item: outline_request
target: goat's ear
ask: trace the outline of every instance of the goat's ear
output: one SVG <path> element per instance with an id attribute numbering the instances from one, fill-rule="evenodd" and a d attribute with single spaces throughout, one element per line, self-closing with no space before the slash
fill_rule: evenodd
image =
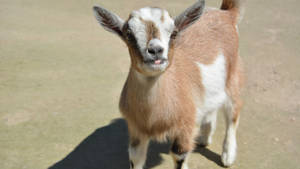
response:
<path id="1" fill-rule="evenodd" d="M 205 5 L 205 0 L 198 0 L 197 2 L 188 8 L 182 13 L 176 17 L 175 18 L 175 25 L 177 29 L 179 32 L 183 30 L 194 23 L 194 22 L 198 20 L 203 12 Z"/>
<path id="2" fill-rule="evenodd" d="M 122 37 L 122 28 L 124 24 L 124 21 L 117 15 L 107 10 L 102 7 L 98 6 L 94 6 L 93 9 L 95 16 L 98 21 L 103 28 Z"/>

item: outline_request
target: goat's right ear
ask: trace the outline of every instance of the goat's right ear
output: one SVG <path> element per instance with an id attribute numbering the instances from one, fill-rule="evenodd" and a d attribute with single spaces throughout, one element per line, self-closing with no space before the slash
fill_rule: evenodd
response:
<path id="1" fill-rule="evenodd" d="M 94 6 L 93 9 L 95 16 L 98 21 L 103 28 L 108 31 L 116 34 L 122 37 L 122 28 L 124 24 L 124 21 L 117 15 L 109 11 L 102 7 L 98 6 Z"/>

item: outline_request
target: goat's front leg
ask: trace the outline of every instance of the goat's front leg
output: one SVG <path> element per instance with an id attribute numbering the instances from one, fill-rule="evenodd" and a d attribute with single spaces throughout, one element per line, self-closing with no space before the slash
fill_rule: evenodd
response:
<path id="1" fill-rule="evenodd" d="M 190 138 L 185 138 L 187 139 L 181 138 L 176 138 L 174 142 L 171 149 L 171 154 L 173 158 L 175 165 L 175 169 L 188 169 L 187 162 L 187 158 L 189 154 L 192 150 L 193 146 L 193 139 L 192 137 Z"/>
<path id="2" fill-rule="evenodd" d="M 148 144 L 149 144 L 149 139 L 147 138 L 140 138 L 132 137 L 130 138 L 129 151 L 130 165 L 130 169 L 143 169 L 144 164 L 146 160 Z"/>

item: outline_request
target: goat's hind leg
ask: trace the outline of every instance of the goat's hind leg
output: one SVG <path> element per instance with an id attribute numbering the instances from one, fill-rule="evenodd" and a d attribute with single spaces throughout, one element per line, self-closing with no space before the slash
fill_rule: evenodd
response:
<path id="1" fill-rule="evenodd" d="M 236 157 L 237 148 L 236 135 L 236 131 L 238 127 L 239 120 L 239 116 L 241 105 L 241 104 L 240 100 L 234 100 L 236 101 L 228 100 L 224 105 L 224 111 L 226 122 L 226 129 L 225 138 L 223 144 L 223 150 L 221 158 L 223 165 L 227 167 L 233 164 L 234 161 Z"/>

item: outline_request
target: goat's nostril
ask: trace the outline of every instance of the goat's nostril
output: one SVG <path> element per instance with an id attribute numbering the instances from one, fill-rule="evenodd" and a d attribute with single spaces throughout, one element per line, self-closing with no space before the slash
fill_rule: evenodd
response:
<path id="1" fill-rule="evenodd" d="M 163 48 L 159 47 L 157 50 L 157 53 L 160 53 L 158 54 L 163 53 Z"/>
<path id="2" fill-rule="evenodd" d="M 154 47 L 146 49 L 149 51 L 147 52 L 153 55 L 160 54 L 164 53 L 163 52 L 163 48 L 161 47 Z"/>
<path id="3" fill-rule="evenodd" d="M 155 49 L 153 48 L 148 48 L 148 53 L 153 54 L 153 55 L 156 54 Z"/>

